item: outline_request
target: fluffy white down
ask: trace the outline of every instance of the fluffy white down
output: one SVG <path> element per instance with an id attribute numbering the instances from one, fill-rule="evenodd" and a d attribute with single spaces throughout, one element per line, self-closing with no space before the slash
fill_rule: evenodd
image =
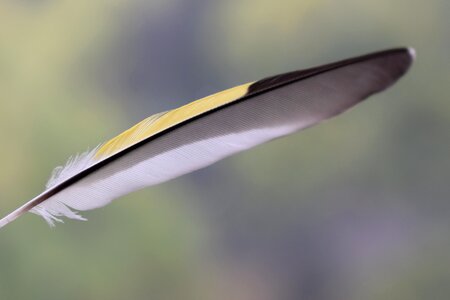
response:
<path id="1" fill-rule="evenodd" d="M 49 189 L 63 182 L 96 163 L 94 157 L 100 146 L 100 145 L 91 150 L 88 150 L 80 154 L 70 157 L 67 161 L 65 165 L 54 168 L 48 181 L 46 184 L 46 189 Z"/>
<path id="2" fill-rule="evenodd" d="M 46 191 L 54 187 L 93 165 L 97 162 L 94 158 L 97 151 L 100 145 L 92 149 L 71 157 L 67 161 L 65 165 L 54 168 L 49 179 L 46 184 Z M 50 226 L 54 226 L 54 222 L 64 222 L 57 216 L 64 216 L 73 219 L 81 220 L 85 221 L 86 219 L 82 217 L 74 211 L 70 209 L 67 205 L 60 201 L 54 201 L 50 206 L 46 202 L 31 209 L 30 212 L 40 215 L 45 219 Z"/>

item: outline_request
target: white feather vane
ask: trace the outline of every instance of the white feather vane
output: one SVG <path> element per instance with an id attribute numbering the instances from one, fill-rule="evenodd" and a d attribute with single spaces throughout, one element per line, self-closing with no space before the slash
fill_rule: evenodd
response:
<path id="1" fill-rule="evenodd" d="M 102 145 L 69 159 L 65 166 L 55 168 L 43 192 L 0 220 L 0 228 L 28 211 L 40 215 L 51 225 L 62 221 L 61 217 L 79 220 L 85 220 L 78 212 L 102 207 L 121 196 L 146 187 L 158 184 L 207 166 L 226 157 L 279 137 L 304 129 L 343 112 L 375 93 L 382 91 L 393 84 L 409 69 L 414 57 L 414 50 L 407 48 L 398 48 L 379 52 L 309 69 L 282 74 L 232 88 L 198 100 L 176 109 L 151 116 Z"/>

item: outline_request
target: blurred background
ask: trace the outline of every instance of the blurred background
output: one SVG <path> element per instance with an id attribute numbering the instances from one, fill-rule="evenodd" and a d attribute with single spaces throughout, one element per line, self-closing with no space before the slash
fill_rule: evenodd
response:
<path id="1" fill-rule="evenodd" d="M 180 299 L 295 300 L 447 299 L 450 294 L 450 17 L 450 2 L 445 0 L 369 0 L 312 0 L 250 1 L 124 0 L 105 1 L 5 0 L 0 2 L 0 211 L 2 216 L 42 191 L 53 167 L 63 164 L 69 156 L 99 144 L 151 114 L 176 107 L 225 88 L 278 73 L 313 66 L 385 48 L 407 45 L 416 47 L 419 57 L 408 75 L 393 88 L 333 120 L 293 136 L 280 139 L 165 184 L 129 195 L 102 209 L 82 213 L 90 222 L 69 221 L 52 229 L 38 216 L 27 214 L 0 231 L 0 299 Z"/>

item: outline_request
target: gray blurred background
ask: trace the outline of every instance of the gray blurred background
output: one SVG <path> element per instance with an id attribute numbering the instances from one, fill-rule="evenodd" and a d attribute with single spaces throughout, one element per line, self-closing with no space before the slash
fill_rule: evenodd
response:
<path id="1" fill-rule="evenodd" d="M 5 0 L 0 2 L 0 200 L 0 211 L 3 215 L 41 192 L 52 169 L 71 155 L 99 144 L 151 114 L 176 107 L 225 88 L 278 73 L 308 67 L 394 46 L 415 46 L 419 57 L 408 75 L 387 92 L 376 96 L 344 115 L 299 134 L 280 139 L 165 184 L 129 195 L 102 209 L 83 213 L 90 222 L 69 221 L 50 230 L 41 218 L 28 214 L 0 231 L 0 299 L 180 299 L 295 300 L 448 299 L 450 292 L 450 57 L 450 2 L 445 0 L 311 1 L 280 0 L 242 1 L 123 0 L 103 1 Z"/>

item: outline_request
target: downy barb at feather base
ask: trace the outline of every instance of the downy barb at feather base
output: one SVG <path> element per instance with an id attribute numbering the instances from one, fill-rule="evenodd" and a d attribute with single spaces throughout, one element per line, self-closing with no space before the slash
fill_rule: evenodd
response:
<path id="1" fill-rule="evenodd" d="M 121 196 L 146 187 L 158 184 L 207 166 L 223 158 L 271 140 L 303 129 L 339 114 L 370 96 L 391 86 L 408 70 L 415 56 L 414 50 L 410 48 L 398 48 L 365 55 L 313 68 L 282 74 L 232 88 L 193 102 L 179 108 L 151 116 L 116 137 L 92 150 L 70 159 L 65 166 L 56 168 L 46 186 L 46 190 L 5 217 L 0 222 L 1 228 L 27 211 L 40 215 L 52 226 L 55 222 L 62 222 L 61 217 L 84 220 L 77 212 L 102 207 Z"/>

